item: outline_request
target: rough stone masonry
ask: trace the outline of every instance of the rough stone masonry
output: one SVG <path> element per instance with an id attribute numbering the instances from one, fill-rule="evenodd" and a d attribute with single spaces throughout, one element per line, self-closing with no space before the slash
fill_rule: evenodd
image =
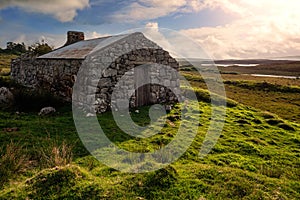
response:
<path id="1" fill-rule="evenodd" d="M 161 103 L 174 103 L 179 99 L 175 96 L 179 94 L 180 81 L 178 75 L 174 71 L 178 71 L 179 65 L 177 61 L 171 57 L 169 53 L 147 38 L 141 33 L 135 33 L 108 37 L 91 40 L 83 40 L 84 36 L 82 32 L 68 32 L 68 38 L 71 38 L 71 44 L 60 48 L 40 57 L 28 54 L 26 54 L 12 61 L 11 70 L 12 79 L 23 85 L 39 90 L 46 90 L 68 102 L 72 102 L 73 85 L 77 78 L 82 78 L 85 80 L 77 80 L 84 84 L 79 89 L 79 95 L 73 97 L 73 100 L 82 106 L 85 110 L 90 111 L 90 107 L 81 102 L 86 102 L 81 98 L 87 98 L 94 103 L 93 111 L 100 113 L 104 112 L 111 108 L 118 109 L 120 101 L 111 102 L 112 99 L 125 98 L 129 99 L 130 107 L 136 107 L 150 104 Z M 129 71 L 139 66 L 147 67 L 147 65 L 156 66 L 145 72 L 150 77 L 151 83 L 136 92 L 133 86 L 137 75 L 135 71 L 128 75 Z M 88 76 L 81 77 L 77 77 L 78 72 L 82 72 L 83 69 Z M 113 94 L 114 89 L 117 84 L 119 85 L 119 92 Z M 133 95 L 125 97 L 121 95 L 128 93 L 129 90 Z M 96 91 L 86 97 L 86 91 Z M 124 81 L 122 78 L 126 72 L 128 78 Z M 164 66 L 168 66 L 174 70 L 167 70 Z M 109 67 L 103 70 L 104 65 Z M 119 83 L 121 79 L 125 83 Z"/>

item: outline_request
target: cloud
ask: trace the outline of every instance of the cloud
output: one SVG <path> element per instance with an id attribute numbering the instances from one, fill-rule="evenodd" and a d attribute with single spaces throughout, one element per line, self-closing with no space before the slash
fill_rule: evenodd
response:
<path id="1" fill-rule="evenodd" d="M 168 15 L 193 12 L 199 12 L 204 9 L 217 10 L 222 10 L 230 15 L 235 17 L 231 23 L 216 27 L 202 27 L 191 29 L 181 30 L 182 33 L 192 38 L 207 50 L 214 58 L 253 58 L 300 54 L 300 46 L 299 42 L 300 34 L 300 13 L 298 10 L 300 4 L 299 0 L 291 0 L 287 1 L 275 0 L 179 0 L 135 0 L 117 12 L 113 14 L 113 20 L 120 22 L 133 22 L 147 20 L 151 20 Z M 158 29 L 158 23 L 147 23 L 146 27 L 150 28 Z"/>
<path id="2" fill-rule="evenodd" d="M 77 14 L 77 10 L 81 10 L 87 7 L 89 7 L 89 0 L 71 0 L 73 1 L 65 0 L 54 0 L 50 1 L 44 0 L 5 0 L 0 2 L 0 9 L 4 9 L 10 7 L 17 7 L 22 9 L 28 12 L 33 12 L 47 14 L 54 16 L 57 19 L 62 22 L 65 22 L 72 21 Z"/>
<path id="3" fill-rule="evenodd" d="M 148 38 L 153 41 L 161 47 L 169 52 L 173 57 L 186 58 L 210 58 L 203 51 L 199 45 L 192 40 L 181 33 L 173 30 L 168 29 L 160 28 L 157 22 L 150 22 L 145 25 L 144 29 L 137 31 L 143 32 L 144 35 Z"/>
<path id="4" fill-rule="evenodd" d="M 153 41 L 157 44 L 170 52 L 174 51 L 173 50 L 172 46 L 169 42 L 165 36 L 161 31 L 157 22 L 150 22 L 146 24 L 143 30 L 138 30 L 142 32 L 148 38 Z"/>
<path id="5" fill-rule="evenodd" d="M 55 34 L 41 33 L 21 34 L 11 33 L 11 35 L 0 35 L 0 41 L 9 41 L 17 43 L 22 43 L 24 42 L 26 46 L 30 46 L 38 42 L 42 42 L 43 41 L 50 45 L 50 46 L 54 46 L 56 48 L 61 47 L 66 41 L 66 35 L 64 34 Z M 6 48 L 6 43 L 1 43 L 2 48 Z"/>
<path id="6" fill-rule="evenodd" d="M 211 0 L 209 1 L 204 1 L 204 5 L 212 9 L 220 8 L 229 13 L 237 14 L 237 19 L 227 25 L 215 27 L 203 27 L 192 29 L 182 30 L 181 32 L 189 36 L 194 39 L 206 49 L 211 54 L 216 58 L 250 58 L 273 57 L 287 55 L 295 55 L 300 54 L 300 23 L 300 13 L 297 11 L 300 6 L 300 2 L 295 0 L 286 1 L 274 0 L 254 0 L 250 1 L 240 0 Z"/>
<path id="7" fill-rule="evenodd" d="M 156 30 L 159 28 L 158 23 L 156 22 L 148 22 L 145 26 L 145 28 L 152 28 Z"/>
<path id="8" fill-rule="evenodd" d="M 102 34 L 95 31 L 91 32 L 89 31 L 85 33 L 85 38 L 88 39 L 92 39 L 104 37 L 111 36 L 108 34 Z"/>
<path id="9" fill-rule="evenodd" d="M 198 11 L 205 7 L 201 0 L 167 0 L 169 1 L 163 0 L 137 0 L 126 6 L 117 12 L 112 15 L 113 21 L 123 22 L 121 21 L 130 22 L 155 19 L 175 13 L 182 13 L 189 12 Z"/>

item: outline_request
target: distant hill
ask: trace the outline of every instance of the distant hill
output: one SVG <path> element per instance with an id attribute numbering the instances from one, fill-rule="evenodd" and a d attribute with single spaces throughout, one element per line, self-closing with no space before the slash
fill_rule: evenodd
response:
<path id="1" fill-rule="evenodd" d="M 281 60 L 284 59 L 282 60 L 287 60 L 300 61 L 300 56 L 288 56 L 286 57 L 274 58 L 275 60 L 279 60 L 277 59 Z"/>
<path id="2" fill-rule="evenodd" d="M 291 57 L 280 58 L 268 59 L 234 59 L 214 60 L 210 60 L 191 58 L 187 59 L 181 58 L 177 58 L 177 60 L 181 66 L 185 66 L 190 65 L 190 62 L 196 63 L 207 64 L 211 63 L 212 61 L 216 64 L 225 65 L 239 65 L 255 64 L 259 65 L 278 64 L 291 64 L 300 63 L 300 57 L 295 56 L 291 56 Z"/>

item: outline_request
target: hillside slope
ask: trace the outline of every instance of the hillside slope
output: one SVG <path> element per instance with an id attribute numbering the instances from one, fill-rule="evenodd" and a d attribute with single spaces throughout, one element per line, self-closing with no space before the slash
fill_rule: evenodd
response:
<path id="1" fill-rule="evenodd" d="M 200 102 L 201 118 L 199 131 L 193 143 L 185 154 L 177 161 L 167 168 L 154 172 L 142 174 L 132 174 L 122 173 L 107 167 L 88 155 L 78 138 L 69 109 L 60 109 L 60 115 L 42 118 L 33 113 L 17 115 L 6 112 L 0 112 L 0 139 L 2 147 L 12 142 L 21 148 L 23 154 L 29 155 L 30 165 L 7 181 L 0 192 L 0 199 L 200 199 L 300 199 L 300 189 L 300 124 L 294 123 L 284 120 L 270 113 L 260 111 L 241 105 L 233 106 L 227 109 L 227 116 L 224 129 L 220 138 L 210 154 L 201 160 L 198 155 L 208 127 L 211 107 L 208 103 Z M 171 117 L 172 123 L 168 123 L 158 135 L 145 139 L 135 139 L 123 134 L 113 122 L 111 112 L 99 116 L 99 121 L 108 137 L 112 139 L 118 146 L 135 152 L 155 150 L 169 143 L 174 137 L 179 123 L 178 119 Z M 48 160 L 52 155 L 53 147 L 60 147 L 64 143 L 73 146 L 72 151 L 74 158 L 70 165 L 68 162 L 47 164 L 39 152 L 48 153 Z M 149 120 L 147 115 L 148 107 L 144 107 L 139 113 L 132 113 L 132 117 L 138 124 L 145 124 Z M 19 131 L 11 132 L 3 131 L 8 127 L 18 127 Z M 180 110 L 176 109 L 169 116 L 177 115 Z M 63 148 L 58 148 L 61 152 Z"/>

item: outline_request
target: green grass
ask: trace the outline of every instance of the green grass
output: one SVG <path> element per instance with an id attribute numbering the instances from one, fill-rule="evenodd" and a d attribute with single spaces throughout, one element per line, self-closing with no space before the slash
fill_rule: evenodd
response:
<path id="1" fill-rule="evenodd" d="M 300 92 L 300 87 L 296 85 L 294 86 L 288 86 L 285 81 L 281 81 L 281 80 L 269 82 L 265 82 L 260 81 L 255 78 L 247 81 L 243 80 L 243 77 L 239 76 L 238 80 L 230 80 L 226 79 L 224 82 L 226 91 L 226 94 L 228 98 L 245 105 L 253 107 L 257 109 L 274 113 L 283 118 L 295 122 L 300 123 L 300 100 L 299 96 Z M 192 72 L 183 72 L 183 75 L 190 81 L 192 86 L 199 88 L 208 89 L 204 81 L 201 76 Z"/>
<path id="2" fill-rule="evenodd" d="M 18 56 L 11 54 L 6 54 L 0 53 L 0 73 L 1 77 L 3 75 L 8 75 L 10 72 L 10 67 L 11 59 L 14 59 Z"/>
<path id="3" fill-rule="evenodd" d="M 91 156 L 82 144 L 77 134 L 70 106 L 62 106 L 45 94 L 34 94 L 30 91 L 18 86 L 7 78 L 0 79 L 0 86 L 14 87 L 18 102 L 14 108 L 0 112 L 0 199 L 179 199 L 300 199 L 300 128 L 298 107 L 299 93 L 294 88 L 272 84 L 262 85 L 255 82 L 226 82 L 227 102 L 228 106 L 224 129 L 217 143 L 210 153 L 204 158 L 199 158 L 199 152 L 209 126 L 211 115 L 210 96 L 201 77 L 189 74 L 186 78 L 192 82 L 199 102 L 189 102 L 194 110 L 200 110 L 199 128 L 193 143 L 179 160 L 167 167 L 154 172 L 140 174 L 122 173 L 104 165 Z M 124 133 L 115 123 L 111 111 L 98 116 L 98 120 L 108 138 L 119 147 L 129 151 L 138 152 L 152 152 L 163 147 L 173 140 L 180 124 L 180 107 L 176 106 L 167 117 L 167 121 L 162 130 L 156 124 L 152 125 L 150 131 L 159 130 L 157 135 L 144 139 L 138 139 Z M 132 120 L 143 126 L 148 125 L 150 121 L 148 114 L 149 107 L 139 108 L 139 113 L 131 112 Z M 58 108 L 58 113 L 48 117 L 41 117 L 36 114 L 41 107 L 52 105 Z M 150 166 L 156 163 L 146 162 L 143 166 Z M 221 98 L 216 95 L 217 101 Z M 15 111 L 21 111 L 18 115 Z"/>
<path id="4" fill-rule="evenodd" d="M 217 144 L 206 158 L 200 159 L 198 155 L 200 148 L 208 127 L 211 108 L 207 102 L 200 102 L 199 106 L 201 111 L 200 128 L 194 141 L 186 153 L 177 161 L 167 168 L 154 172 L 142 174 L 131 174 L 119 172 L 105 166 L 90 156 L 81 143 L 77 135 L 69 108 L 60 109 L 56 116 L 46 117 L 40 117 L 35 113 L 29 113 L 18 115 L 7 112 L 1 112 L 0 129 L 0 140 L 3 147 L 11 143 L 19 145 L 25 155 L 29 157 L 33 164 L 27 167 L 27 170 L 15 172 L 15 176 L 6 181 L 0 195 L 0 199 L 24 199 L 28 198 L 41 199 L 161 199 L 197 199 L 201 197 L 207 199 L 300 199 L 300 170 L 299 150 L 300 140 L 299 135 L 300 125 L 282 119 L 270 113 L 261 112 L 245 106 L 237 105 L 228 109 L 225 127 Z M 146 139 L 136 139 L 124 134 L 112 121 L 112 114 L 109 112 L 99 116 L 99 121 L 108 137 L 120 147 L 136 152 L 151 152 L 167 144 L 173 139 L 177 128 L 169 125 L 165 126 L 159 134 Z M 70 165 L 64 163 L 60 167 L 52 168 L 46 167 L 45 160 L 41 159 L 41 151 L 50 146 L 61 147 L 64 143 L 72 147 L 67 151 L 72 151 L 73 161 Z M 137 113 L 132 114 L 133 120 L 140 124 L 146 125 L 149 121 L 147 114 L 149 107 L 144 107 Z M 5 132 L 1 129 L 9 127 L 19 127 L 19 132 Z M 175 109 L 169 116 L 175 115 L 180 111 Z M 177 127 L 176 118 L 171 118 Z M 294 129 L 286 129 L 282 124 Z M 47 153 L 51 158 L 51 152 Z"/>

